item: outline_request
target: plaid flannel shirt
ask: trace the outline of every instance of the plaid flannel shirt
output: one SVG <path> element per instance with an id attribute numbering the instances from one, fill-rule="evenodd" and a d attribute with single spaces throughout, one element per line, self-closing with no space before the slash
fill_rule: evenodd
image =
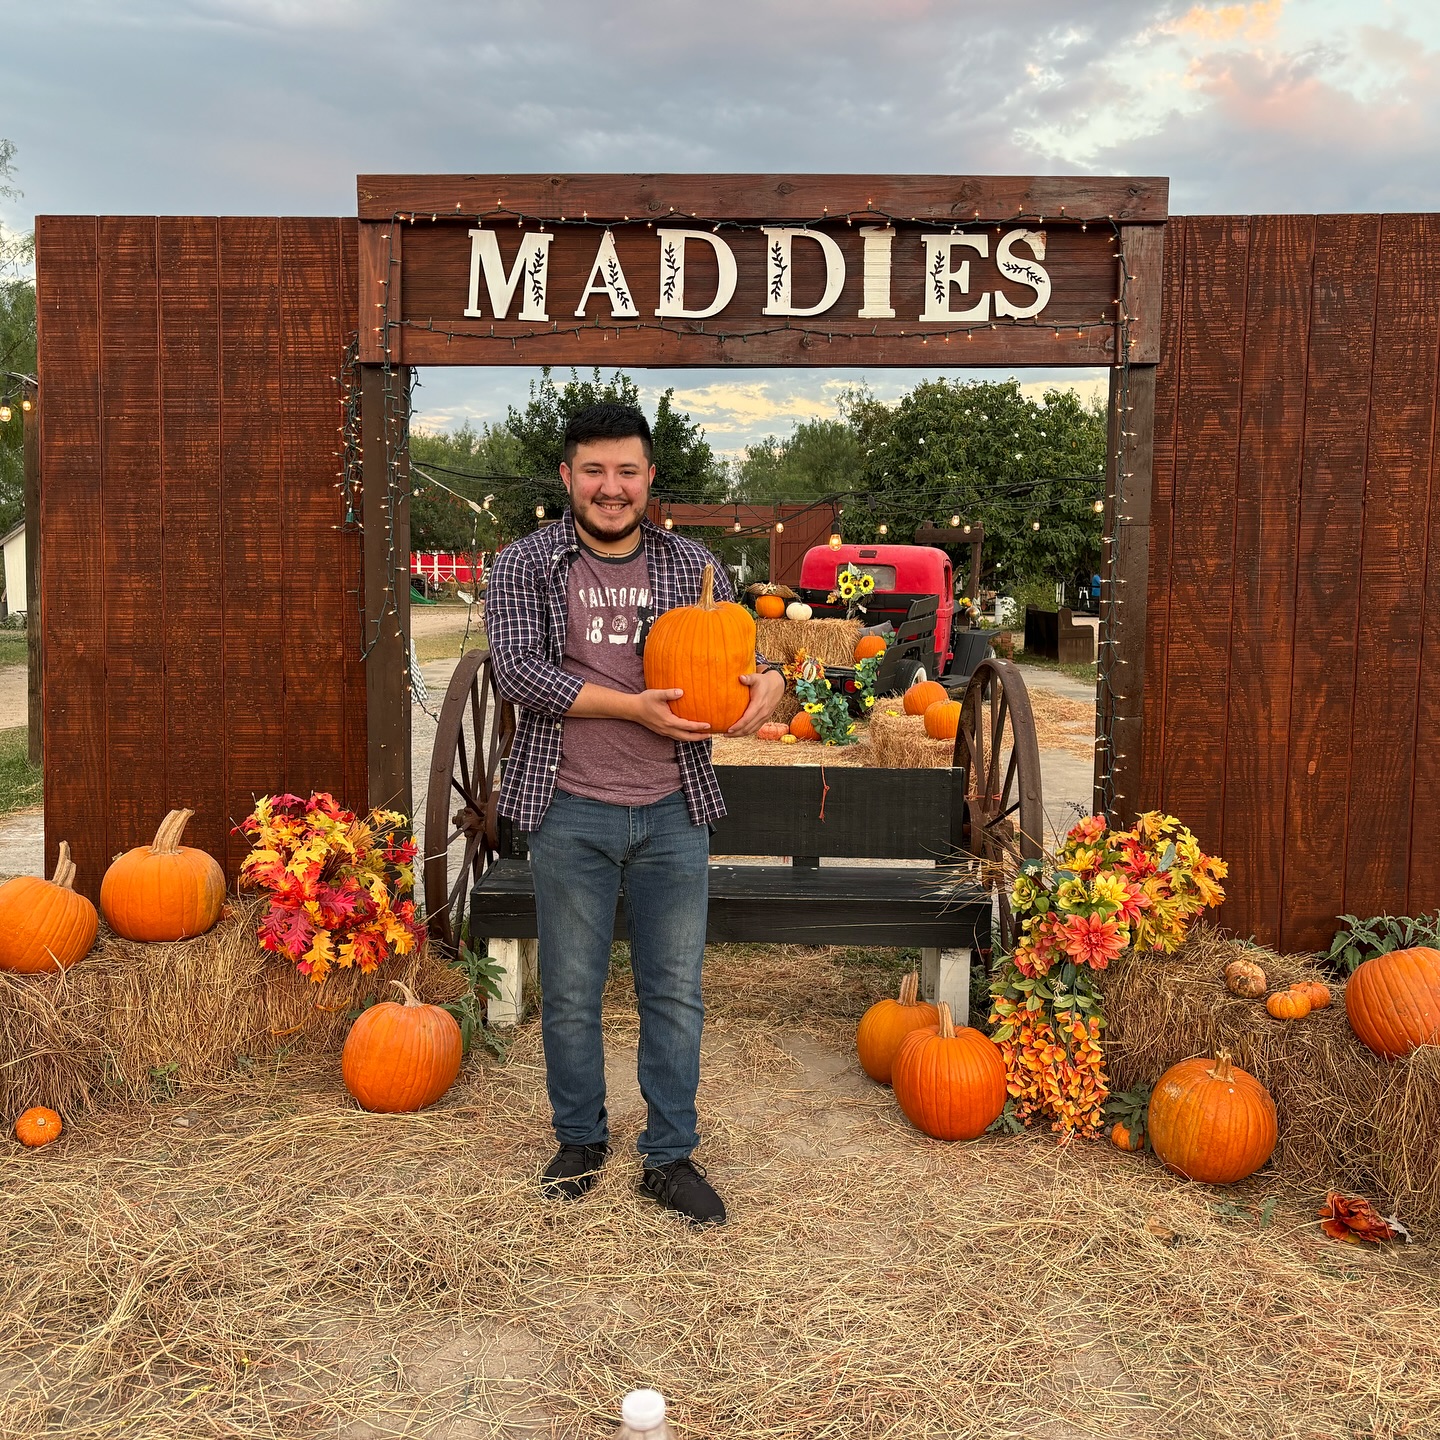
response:
<path id="1" fill-rule="evenodd" d="M 553 796 L 562 746 L 565 716 L 579 695 L 584 682 L 561 668 L 568 623 L 567 582 L 570 565 L 581 551 L 572 515 L 568 507 L 561 519 L 502 548 L 488 577 L 485 624 L 498 692 L 517 706 L 517 727 L 501 786 L 497 809 L 522 831 L 537 830 Z M 716 601 L 734 600 L 727 570 L 701 544 L 663 529 L 645 519 L 640 523 L 655 614 L 698 601 L 703 568 L 712 565 Z M 711 740 L 675 742 L 682 786 L 692 823 L 705 825 L 727 813 L 711 759 Z"/>

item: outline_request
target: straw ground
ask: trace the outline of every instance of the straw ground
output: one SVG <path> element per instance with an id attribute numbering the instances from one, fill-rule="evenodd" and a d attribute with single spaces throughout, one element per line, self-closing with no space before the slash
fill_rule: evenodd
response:
<path id="1" fill-rule="evenodd" d="M 433 1111 L 406 1117 L 367 1116 L 345 1098 L 332 1056 L 270 1057 L 154 1104 L 86 1116 L 45 1151 L 6 1154 L 0 1287 L 0 1436 L 107 1440 L 135 1437 L 574 1437 L 606 1435 L 626 1388 L 652 1382 L 667 1392 L 681 1435 L 729 1440 L 817 1440 L 821 1437 L 1269 1437 L 1297 1440 L 1434 1434 L 1440 1403 L 1439 1289 L 1430 1248 L 1359 1250 L 1323 1238 L 1313 1213 L 1319 1196 L 1264 1177 L 1223 1192 L 1177 1182 L 1151 1161 L 1095 1144 L 1058 1149 L 1046 1133 L 946 1145 L 920 1137 L 852 1061 L 854 1021 L 913 958 L 888 952 L 722 947 L 709 952 L 700 1154 L 732 1208 L 729 1227 L 699 1234 L 635 1195 L 633 1141 L 644 1120 L 633 1077 L 637 1029 L 622 950 L 605 1010 L 617 1155 L 583 1204 L 545 1206 L 533 1184 L 550 1146 L 537 1025 L 521 1026 L 506 1064 L 472 1056 L 458 1084 Z"/>

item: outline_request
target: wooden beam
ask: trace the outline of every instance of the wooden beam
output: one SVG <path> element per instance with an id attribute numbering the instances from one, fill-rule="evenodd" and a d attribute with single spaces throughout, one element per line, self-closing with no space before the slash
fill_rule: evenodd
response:
<path id="1" fill-rule="evenodd" d="M 22 387 L 24 502 L 26 557 L 26 624 L 28 663 L 27 686 L 28 756 L 31 766 L 40 767 L 43 761 L 42 625 L 38 561 L 40 541 L 40 462 L 39 441 L 41 417 L 38 386 L 28 381 Z"/>
<path id="2" fill-rule="evenodd" d="M 370 806 L 395 809 L 409 815 L 412 809 L 409 650 L 410 625 L 409 578 L 410 537 L 408 464 L 391 465 L 392 457 L 404 454 L 400 443 L 407 423 L 408 372 L 401 368 L 361 366 L 362 405 L 365 646 L 368 747 L 368 793 Z"/>
<path id="3" fill-rule="evenodd" d="M 385 223 L 358 226 L 359 276 L 358 357 L 361 364 L 400 364 L 403 357 L 403 330 L 398 324 L 401 313 L 401 294 L 403 225 Z"/>
<path id="4" fill-rule="evenodd" d="M 548 219 L 589 218 L 737 218 L 801 221 L 836 215 L 873 213 L 916 220 L 1008 222 L 1019 216 L 1161 223 L 1168 217 L 1168 179 L 1159 177 L 886 175 L 629 174 L 531 175 L 362 175 L 356 180 L 360 220 L 385 220 L 402 213 L 420 218 L 486 215 L 498 209 Z"/>
<path id="5" fill-rule="evenodd" d="M 1128 338 L 1131 364 L 1156 365 L 1160 357 L 1160 322 L 1163 275 L 1164 226 L 1121 226 L 1120 237 L 1124 269 L 1121 277 L 1126 314 L 1130 317 Z"/>

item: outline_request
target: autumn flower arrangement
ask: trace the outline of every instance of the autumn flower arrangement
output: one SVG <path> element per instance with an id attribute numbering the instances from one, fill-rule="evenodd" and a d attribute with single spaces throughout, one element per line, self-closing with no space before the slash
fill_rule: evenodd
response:
<path id="1" fill-rule="evenodd" d="M 793 686 L 804 711 L 808 714 L 821 744 L 841 746 L 857 743 L 857 723 L 849 693 L 836 690 L 826 675 L 822 664 L 802 650 L 782 668 L 786 678 Z M 860 660 L 855 667 L 854 702 L 863 717 L 875 704 L 874 683 L 884 653 Z"/>
<path id="2" fill-rule="evenodd" d="M 828 594 L 827 602 L 833 604 L 843 601 L 847 607 L 847 618 L 852 619 L 865 616 L 868 599 L 876 587 L 873 575 L 848 565 L 837 573 L 835 589 Z"/>
<path id="3" fill-rule="evenodd" d="M 1173 817 L 1149 811 L 1128 830 L 1112 831 L 1102 816 L 1091 816 L 1070 829 L 1059 855 L 1020 862 L 1009 896 L 1016 941 L 991 987 L 993 1036 L 1006 1061 L 1013 1117 L 1025 1125 L 1046 1118 L 1063 1139 L 1100 1134 L 1108 1088 L 1100 1040 L 1105 1024 L 1101 995 L 1094 977 L 1127 949 L 1172 954 L 1201 910 L 1222 903 L 1226 863 L 1203 853 L 1193 833 Z"/>
<path id="4" fill-rule="evenodd" d="M 334 967 L 373 972 L 391 953 L 408 954 L 423 940 L 424 928 L 408 895 L 413 888 L 416 843 L 402 834 L 409 821 L 397 812 L 376 809 L 363 819 L 340 806 L 329 793 L 316 793 L 308 801 L 291 794 L 263 797 L 237 830 L 255 839 L 241 867 L 239 885 L 270 892 L 272 901 L 257 931 L 262 948 L 289 958 L 314 983 L 322 982 Z"/>

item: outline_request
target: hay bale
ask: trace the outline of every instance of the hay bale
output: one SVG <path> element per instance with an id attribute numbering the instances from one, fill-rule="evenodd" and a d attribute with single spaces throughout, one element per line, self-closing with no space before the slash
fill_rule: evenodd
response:
<path id="1" fill-rule="evenodd" d="M 823 766 L 835 768 L 860 768 L 877 765 L 872 747 L 862 727 L 857 743 L 847 746 L 827 746 L 814 742 L 783 743 L 779 741 L 766 741 L 753 737 L 718 736 L 713 742 L 713 759 L 715 764 L 729 766 L 751 765 L 760 766 Z"/>
<path id="2" fill-rule="evenodd" d="M 876 766 L 882 768 L 949 768 L 953 762 L 954 746 L 952 741 L 931 739 L 925 732 L 923 716 L 906 715 L 896 706 L 890 706 L 880 702 L 873 710 L 870 723 L 871 745 Z"/>
<path id="3" fill-rule="evenodd" d="M 68 1116 L 111 1103 L 143 1103 L 158 1091 L 215 1079 L 239 1061 L 285 1046 L 310 1050 L 337 1050 L 349 1025 L 351 1011 L 371 995 L 383 995 L 392 979 L 403 980 L 423 1000 L 442 1003 L 464 993 L 465 981 L 428 946 L 371 975 L 338 970 L 321 985 L 312 984 L 285 962 L 261 949 L 255 931 L 265 900 L 249 898 L 231 902 L 225 917 L 207 935 L 171 944 L 144 944 L 122 940 L 104 927 L 91 954 L 59 974 L 15 975 L 0 972 L 0 1113 L 10 1116 L 29 1105 L 44 1104 Z"/>
<path id="4" fill-rule="evenodd" d="M 853 665 L 855 648 L 864 627 L 859 620 L 824 619 L 804 621 L 759 618 L 757 622 L 757 645 L 763 656 L 774 661 L 791 661 L 800 649 L 826 665 Z"/>
<path id="5" fill-rule="evenodd" d="M 1128 957 L 1105 975 L 1107 1027 L 1106 1054 L 1113 1089 L 1153 1083 L 1167 1067 L 1183 1059 L 1228 1048 L 1236 1062 L 1266 1085 L 1275 1100 L 1280 1128 L 1275 1164 L 1282 1174 L 1314 1187 L 1353 1189 L 1386 1196 L 1403 1217 L 1440 1220 L 1440 1046 L 1422 1047 L 1405 1060 L 1389 1063 L 1372 1054 L 1351 1032 L 1344 1009 L 1343 985 L 1318 968 L 1313 955 L 1284 956 L 1230 939 L 1211 926 L 1198 926 L 1175 956 Z M 1239 957 L 1261 964 L 1274 990 L 1303 979 L 1330 984 L 1333 1004 L 1301 1021 L 1283 1022 L 1270 1018 L 1262 1002 L 1230 996 L 1221 979 L 1224 966 Z"/>

